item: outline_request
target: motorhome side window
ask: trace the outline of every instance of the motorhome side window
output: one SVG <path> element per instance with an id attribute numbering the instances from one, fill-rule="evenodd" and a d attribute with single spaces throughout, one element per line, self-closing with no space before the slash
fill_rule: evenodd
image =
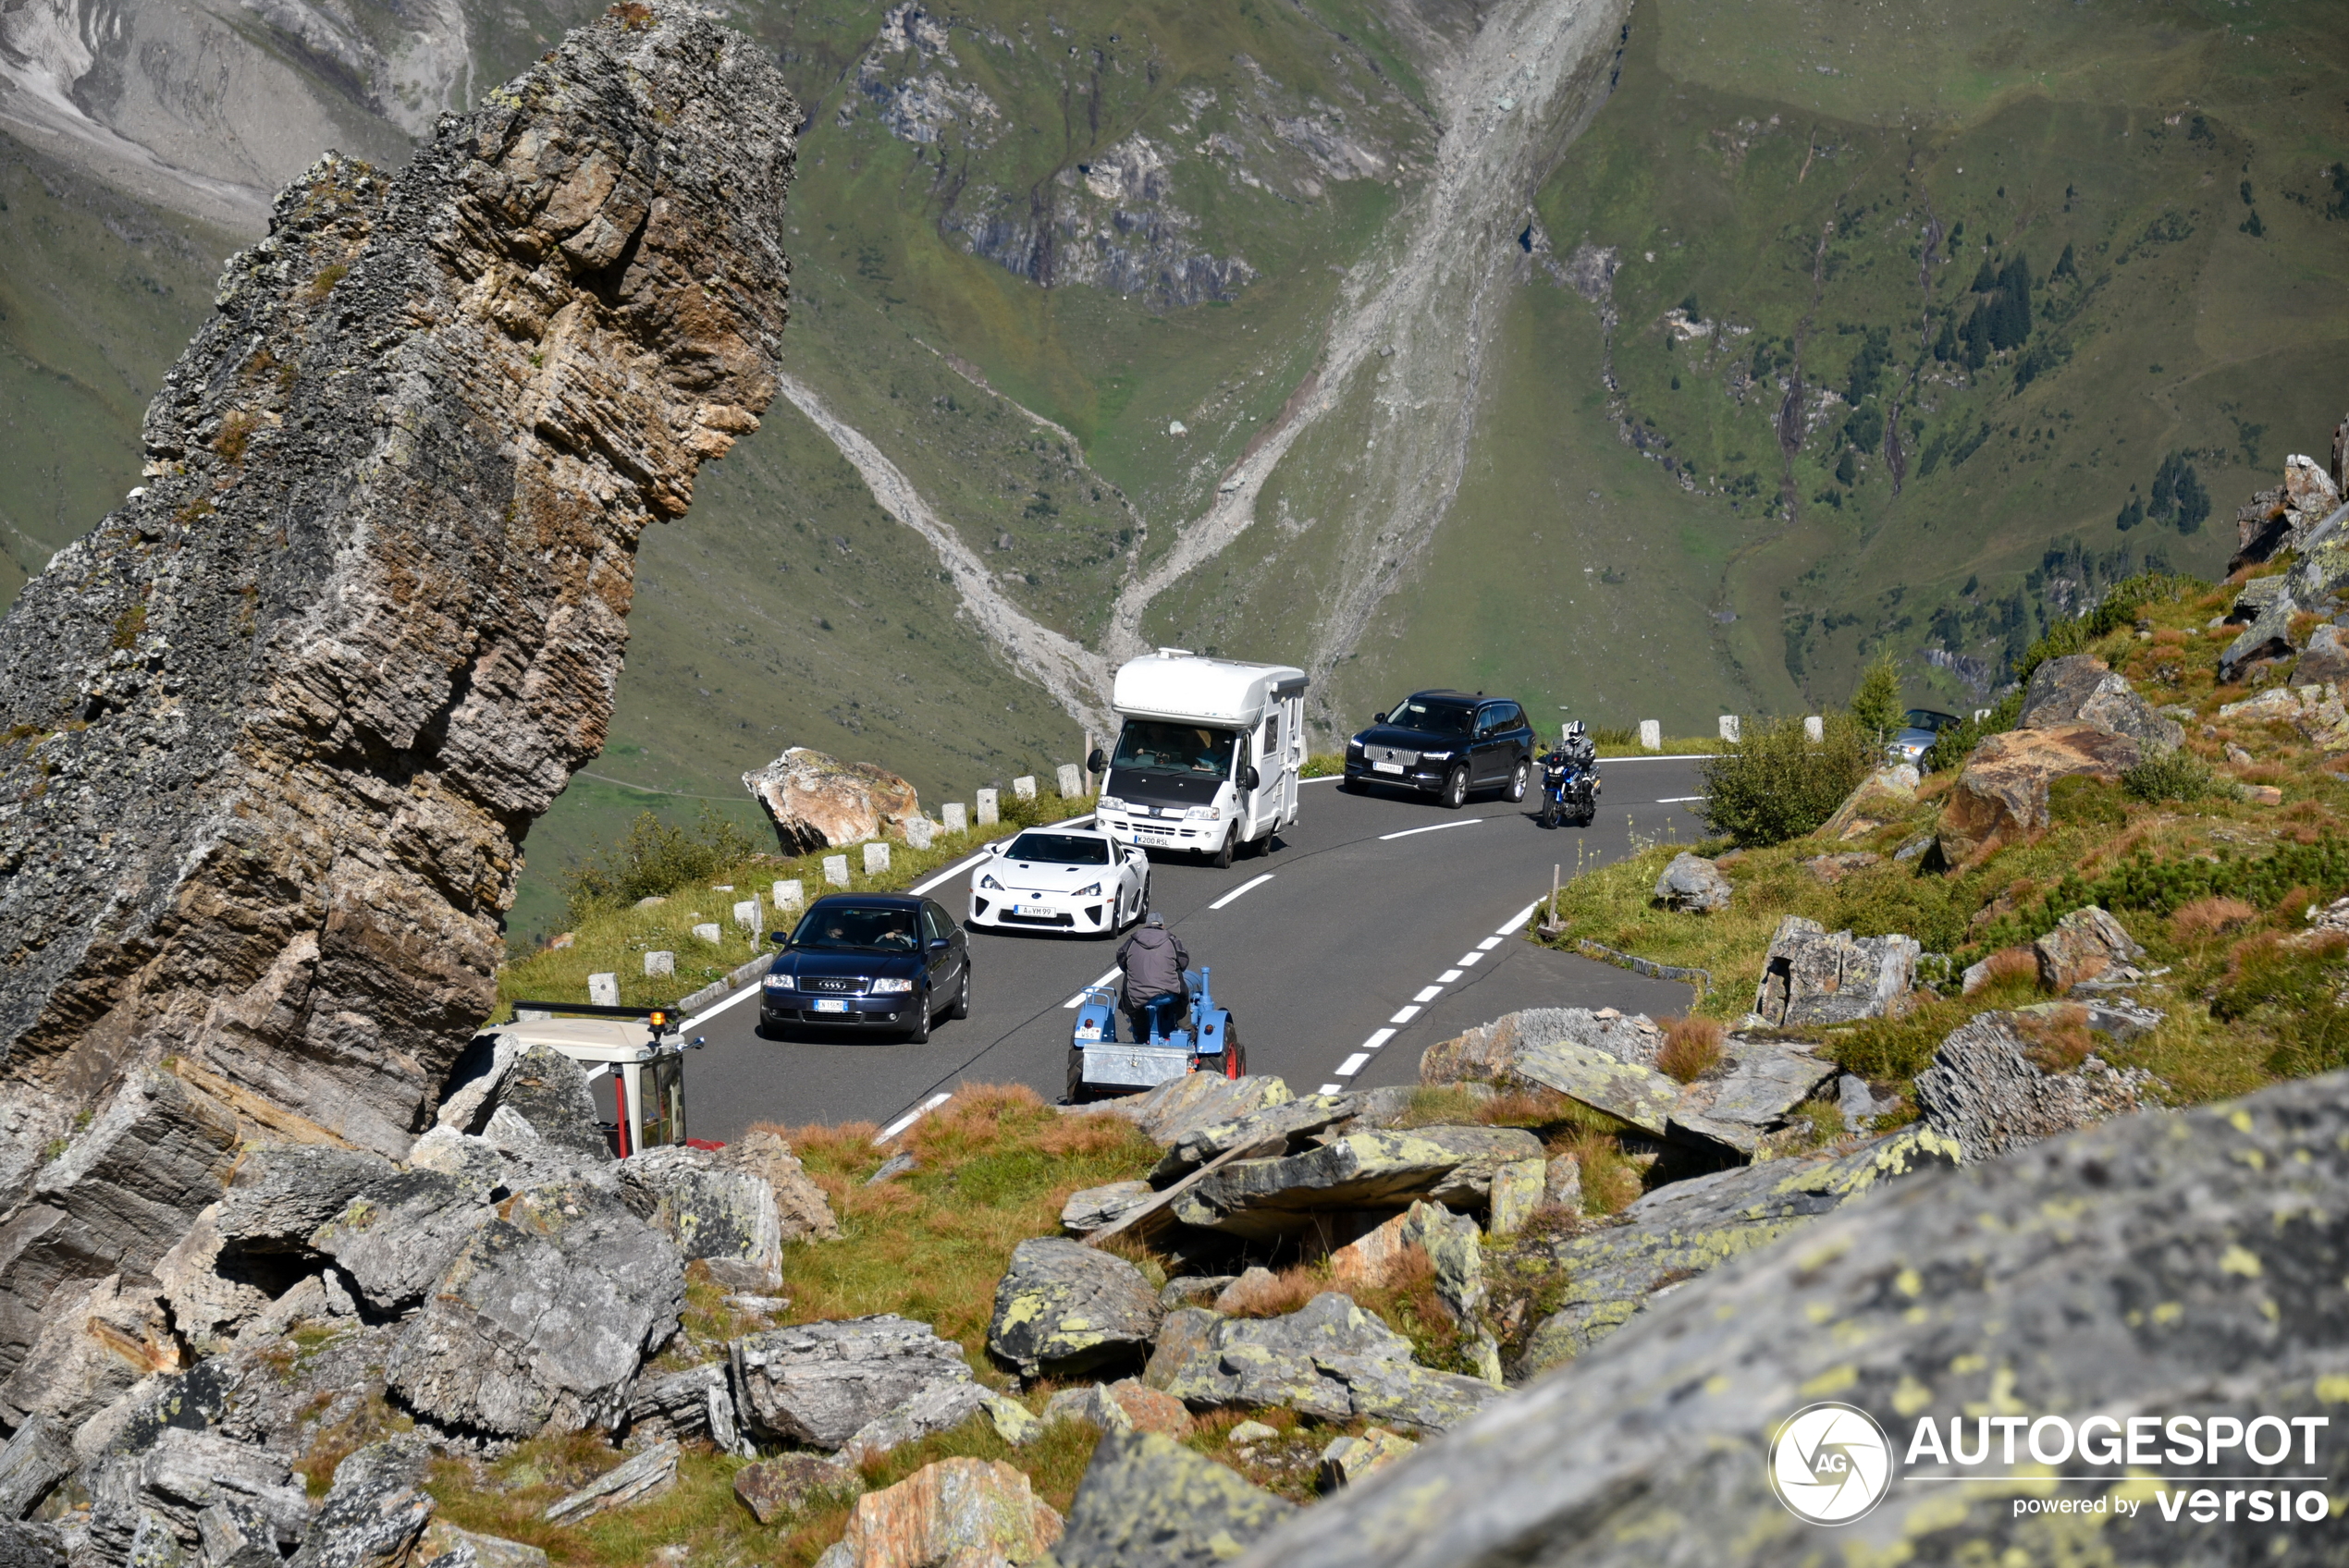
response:
<path id="1" fill-rule="evenodd" d="M 1235 732 L 1205 727 L 1129 718 L 1121 731 L 1112 768 L 1230 778 L 1238 737 Z"/>
<path id="2" fill-rule="evenodd" d="M 1281 719 L 1276 712 L 1268 715 L 1265 720 L 1264 753 L 1269 757 L 1278 754 L 1281 743 Z"/>

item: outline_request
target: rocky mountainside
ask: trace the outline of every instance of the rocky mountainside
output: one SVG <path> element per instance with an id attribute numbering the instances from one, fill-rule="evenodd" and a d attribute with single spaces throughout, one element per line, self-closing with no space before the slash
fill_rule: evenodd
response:
<path id="1" fill-rule="evenodd" d="M 280 193 L 267 239 L 234 259 L 215 314 L 147 414 L 145 484 L 31 586 L 0 630 L 0 1186 L 47 1194 L 18 1207 L 0 1254 L 0 1357 L 22 1354 L 55 1280 L 152 1266 L 157 1231 L 202 1195 L 242 1129 L 399 1155 L 424 1126 L 455 1052 L 490 1009 L 521 834 L 603 742 L 623 649 L 637 539 L 653 521 L 685 511 L 696 467 L 753 428 L 773 393 L 789 276 L 781 232 L 797 107 L 761 50 L 695 16 L 633 7 L 583 31 L 470 116 L 450 118 L 397 175 L 334 156 Z M 187 1177 L 122 1198 L 116 1162 L 159 1148 Z M 65 1135 L 96 1127 L 96 1170 L 57 1158 Z"/>

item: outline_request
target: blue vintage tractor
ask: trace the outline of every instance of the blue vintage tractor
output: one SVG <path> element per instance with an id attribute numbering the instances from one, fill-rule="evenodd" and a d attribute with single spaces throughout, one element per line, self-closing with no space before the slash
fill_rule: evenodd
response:
<path id="1" fill-rule="evenodd" d="M 1138 1092 L 1189 1072 L 1207 1072 L 1236 1079 L 1247 1073 L 1246 1057 L 1229 1013 L 1216 1006 L 1211 996 L 1209 968 L 1185 972 L 1187 998 L 1157 998 L 1148 1009 L 1148 1038 L 1123 1042 L 1119 1036 L 1120 1015 L 1114 986 L 1097 986 L 1085 992 L 1073 1030 L 1067 1076 L 1067 1099 L 1074 1104 L 1100 1096 Z"/>

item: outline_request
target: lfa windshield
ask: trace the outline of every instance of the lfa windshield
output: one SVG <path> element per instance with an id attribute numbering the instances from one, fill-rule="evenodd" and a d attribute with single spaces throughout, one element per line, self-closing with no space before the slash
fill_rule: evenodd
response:
<path id="1" fill-rule="evenodd" d="M 1154 721 L 1128 720 L 1122 730 L 1112 764 L 1113 768 L 1227 778 L 1231 776 L 1237 733 L 1208 727 Z"/>

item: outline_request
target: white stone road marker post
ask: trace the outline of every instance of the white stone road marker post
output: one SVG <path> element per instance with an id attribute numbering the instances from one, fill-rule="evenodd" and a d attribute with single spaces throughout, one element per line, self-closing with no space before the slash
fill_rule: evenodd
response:
<path id="1" fill-rule="evenodd" d="M 977 825 L 983 827 L 996 825 L 1000 820 L 1000 792 L 995 788 L 979 789 L 976 793 Z"/>
<path id="2" fill-rule="evenodd" d="M 936 827 L 926 816 L 917 815 L 905 825 L 905 836 L 909 848 L 917 851 L 928 851 L 931 846 Z"/>
<path id="3" fill-rule="evenodd" d="M 944 829 L 951 833 L 962 833 L 967 831 L 969 824 L 966 805 L 963 802 L 955 802 L 942 804 L 941 815 Z"/>
<path id="4" fill-rule="evenodd" d="M 760 900 L 755 896 L 748 900 L 736 901 L 732 906 L 732 918 L 736 925 L 756 933 L 763 927 L 763 913 Z"/>
<path id="5" fill-rule="evenodd" d="M 1660 720 L 1643 719 L 1639 722 L 1639 743 L 1643 749 L 1651 751 L 1661 751 L 1662 743 Z"/>
<path id="6" fill-rule="evenodd" d="M 779 917 L 786 911 L 802 906 L 806 902 L 802 881 L 796 878 L 775 880 L 772 889 L 772 902 Z"/>
<path id="7" fill-rule="evenodd" d="M 847 856 L 843 855 L 825 856 L 823 862 L 824 874 L 827 883 L 836 887 L 846 888 L 851 884 Z"/>
<path id="8" fill-rule="evenodd" d="M 1013 790 L 1015 798 L 1021 800 L 1032 800 L 1036 798 L 1038 787 L 1038 781 L 1035 776 L 1019 776 L 1013 780 Z"/>
<path id="9" fill-rule="evenodd" d="M 648 951 L 644 954 L 644 971 L 647 978 L 674 976 L 674 951 Z"/>
<path id="10" fill-rule="evenodd" d="M 619 991 L 616 973 L 591 974 L 588 977 L 588 999 L 591 1006 L 614 1007 L 619 1006 Z"/>
<path id="11" fill-rule="evenodd" d="M 1719 740 L 1731 743 L 1738 743 L 1740 739 L 1740 717 L 1737 715 L 1721 715 L 1718 720 Z"/>
<path id="12" fill-rule="evenodd" d="M 863 845 L 863 857 L 864 870 L 867 876 L 879 876 L 887 873 L 891 865 L 891 847 L 887 842 L 874 841 Z"/>
<path id="13" fill-rule="evenodd" d="M 1807 741 L 1819 744 L 1824 739 L 1824 721 L 1822 716 L 1809 716 L 1804 718 L 1803 723 L 1804 735 Z"/>

